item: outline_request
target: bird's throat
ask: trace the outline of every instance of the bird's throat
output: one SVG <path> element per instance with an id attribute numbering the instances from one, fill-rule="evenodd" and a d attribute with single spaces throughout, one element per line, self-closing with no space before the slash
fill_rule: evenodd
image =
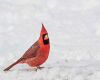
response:
<path id="1" fill-rule="evenodd" d="M 44 45 L 50 44 L 49 43 L 49 39 L 45 40 L 43 40 Z"/>

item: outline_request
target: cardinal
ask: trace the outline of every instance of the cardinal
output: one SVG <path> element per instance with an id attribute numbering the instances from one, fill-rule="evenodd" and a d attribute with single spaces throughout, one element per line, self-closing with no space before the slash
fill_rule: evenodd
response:
<path id="1" fill-rule="evenodd" d="M 10 66 L 3 70 L 6 71 L 7 71 L 17 64 L 21 63 L 25 63 L 32 67 L 34 67 L 39 68 L 41 64 L 43 64 L 47 59 L 49 54 L 50 48 L 50 43 L 47 30 L 45 28 L 43 24 L 42 25 L 42 29 L 41 30 L 39 39 L 25 52 L 23 56 L 14 63 L 10 65 Z"/>

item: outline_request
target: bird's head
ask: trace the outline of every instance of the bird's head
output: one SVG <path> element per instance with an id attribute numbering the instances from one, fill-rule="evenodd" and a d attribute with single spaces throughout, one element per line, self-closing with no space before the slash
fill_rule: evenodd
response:
<path id="1" fill-rule="evenodd" d="M 40 44 L 47 45 L 49 45 L 49 40 L 48 33 L 43 24 L 42 23 L 42 28 L 40 33 L 40 37 L 39 40 Z"/>

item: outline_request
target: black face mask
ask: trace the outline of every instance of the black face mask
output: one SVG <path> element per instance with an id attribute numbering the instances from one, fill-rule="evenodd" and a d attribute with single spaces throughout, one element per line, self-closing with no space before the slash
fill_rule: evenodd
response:
<path id="1" fill-rule="evenodd" d="M 43 34 L 42 38 L 43 40 L 44 45 L 50 44 L 49 43 L 49 38 L 46 40 L 44 40 L 45 36 L 49 34 Z"/>

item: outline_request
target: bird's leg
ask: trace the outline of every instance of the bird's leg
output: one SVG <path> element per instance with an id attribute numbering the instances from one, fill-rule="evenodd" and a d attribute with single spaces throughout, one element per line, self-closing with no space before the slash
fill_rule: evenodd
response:
<path id="1" fill-rule="evenodd" d="M 42 67 L 38 66 L 37 69 L 41 69 L 40 70 L 44 68 L 45 67 Z"/>
<path id="2" fill-rule="evenodd" d="M 45 67 L 36 66 L 38 67 L 34 70 L 37 71 L 39 69 L 40 70 L 44 68 Z"/>

